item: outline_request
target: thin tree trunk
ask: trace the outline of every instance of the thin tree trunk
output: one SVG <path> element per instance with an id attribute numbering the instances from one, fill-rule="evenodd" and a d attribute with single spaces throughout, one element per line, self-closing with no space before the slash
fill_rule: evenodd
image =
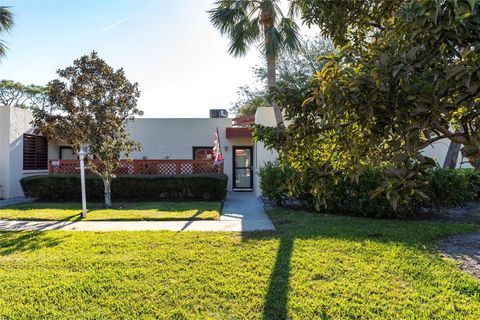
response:
<path id="1" fill-rule="evenodd" d="M 112 207 L 111 196 L 111 183 L 110 179 L 102 177 L 102 178 L 104 185 L 104 190 L 105 206 L 106 208 L 110 208 Z"/>
<path id="2" fill-rule="evenodd" d="M 456 167 L 461 147 L 461 144 L 451 141 L 447 152 L 443 166 L 443 168 L 455 169 Z"/>

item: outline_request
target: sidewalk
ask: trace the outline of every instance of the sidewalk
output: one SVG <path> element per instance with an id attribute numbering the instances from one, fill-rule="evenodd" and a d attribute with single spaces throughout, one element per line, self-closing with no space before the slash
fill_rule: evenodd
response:
<path id="1" fill-rule="evenodd" d="M 214 221 L 32 221 L 0 220 L 0 230 L 5 231 L 36 230 L 36 231 L 57 230 L 100 231 L 157 231 L 161 230 L 180 231 L 212 231 L 235 232 L 246 232 L 260 230 L 274 230 L 275 228 L 265 212 L 259 200 L 253 192 L 229 192 L 226 199 L 220 220 Z"/>

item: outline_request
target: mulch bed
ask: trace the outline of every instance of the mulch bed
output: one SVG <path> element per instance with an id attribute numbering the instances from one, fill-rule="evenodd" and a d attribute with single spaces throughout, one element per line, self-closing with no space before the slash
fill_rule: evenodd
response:
<path id="1" fill-rule="evenodd" d="M 470 273 L 480 281 L 480 232 L 475 233 L 466 234 L 449 237 L 440 244 L 439 248 L 443 256 L 459 261 L 462 269 Z"/>

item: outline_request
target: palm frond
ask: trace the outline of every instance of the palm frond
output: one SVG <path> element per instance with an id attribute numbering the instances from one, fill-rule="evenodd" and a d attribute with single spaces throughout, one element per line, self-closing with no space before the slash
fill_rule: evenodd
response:
<path id="1" fill-rule="evenodd" d="M 13 15 L 9 7 L 4 6 L 0 6 L 0 33 L 4 33 L 8 31 L 12 28 L 14 23 L 13 16 Z"/>
<path id="2" fill-rule="evenodd" d="M 298 0 L 292 0 L 290 3 L 289 9 L 288 12 L 288 16 L 293 17 L 295 17 L 294 18 L 299 16 L 301 12 L 300 7 L 298 3 Z"/>
<path id="3" fill-rule="evenodd" d="M 279 54 L 282 48 L 283 43 L 282 36 L 278 29 L 274 26 L 265 31 L 266 36 L 265 40 L 262 46 L 262 50 L 268 58 L 269 57 L 278 57 Z"/>
<path id="4" fill-rule="evenodd" d="M 290 52 L 298 50 L 301 48 L 301 44 L 299 30 L 298 26 L 293 19 L 284 17 L 280 20 L 279 27 L 279 31 L 281 35 L 282 39 L 283 48 Z"/>
<path id="5" fill-rule="evenodd" d="M 232 0 L 220 0 L 215 2 L 215 8 L 206 12 L 209 14 L 210 20 L 214 27 L 218 29 L 222 35 L 231 32 L 232 28 L 240 21 L 244 19 L 248 15 L 246 9 L 246 1 Z"/>
<path id="6" fill-rule="evenodd" d="M 275 14 L 275 17 L 278 17 L 283 18 L 284 16 L 283 12 L 279 4 L 280 3 L 276 1 L 272 1 L 274 2 L 272 3 Z"/>
<path id="7" fill-rule="evenodd" d="M 256 15 L 258 18 L 259 14 L 260 16 L 261 10 L 260 6 L 256 5 L 258 6 L 250 6 L 248 12 L 248 17 L 251 18 Z"/>
<path id="8" fill-rule="evenodd" d="M 4 57 L 6 53 L 7 48 L 8 49 L 4 43 L 5 43 L 4 41 L 0 40 L 0 60 L 2 56 L 3 57 Z"/>
<path id="9" fill-rule="evenodd" d="M 246 18 L 244 20 L 240 21 L 233 27 L 229 33 L 230 45 L 228 52 L 236 57 L 240 56 L 244 56 L 247 52 L 250 45 L 256 41 L 259 37 L 260 33 L 260 29 L 258 19 L 251 20 L 251 21 Z"/>
<path id="10" fill-rule="evenodd" d="M 234 56 L 241 56 L 245 55 L 252 44 L 258 41 L 263 36 L 263 43 L 261 43 L 261 49 L 266 56 L 277 57 L 281 50 L 293 51 L 300 48 L 300 38 L 297 24 L 287 16 L 282 13 L 279 0 L 217 0 L 213 9 L 208 11 L 210 20 L 214 27 L 218 29 L 222 35 L 227 35 L 230 41 L 228 52 Z M 263 28 L 264 34 L 260 34 Z"/>

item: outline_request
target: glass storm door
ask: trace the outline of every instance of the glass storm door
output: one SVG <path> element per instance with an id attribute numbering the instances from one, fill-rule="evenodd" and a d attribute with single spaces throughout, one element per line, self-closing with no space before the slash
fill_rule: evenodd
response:
<path id="1" fill-rule="evenodd" d="M 234 176 L 233 187 L 236 189 L 252 189 L 253 183 L 253 147 L 237 147 L 233 146 L 233 178 Z"/>

